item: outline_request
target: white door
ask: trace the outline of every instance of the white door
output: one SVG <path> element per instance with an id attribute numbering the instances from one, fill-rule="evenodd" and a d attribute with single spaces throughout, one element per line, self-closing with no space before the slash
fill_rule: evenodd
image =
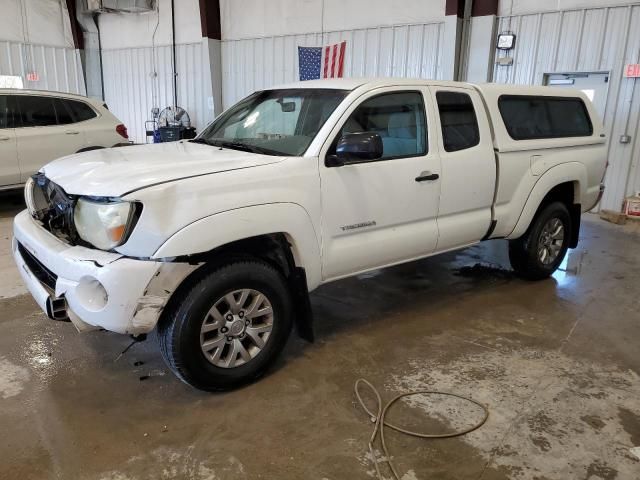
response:
<path id="1" fill-rule="evenodd" d="M 84 136 L 78 126 L 71 123 L 68 114 L 53 97 L 25 95 L 17 95 L 19 109 L 21 114 L 21 120 L 20 128 L 16 128 L 18 159 L 20 164 L 21 178 L 23 182 L 47 163 L 60 157 L 75 153 L 85 146 Z M 58 103 L 58 111 L 56 111 L 56 103 Z"/>
<path id="2" fill-rule="evenodd" d="M 438 237 L 437 216 L 440 192 L 440 160 L 436 148 L 430 148 L 433 141 L 430 126 L 434 115 L 427 87 L 404 87 L 376 89 L 364 95 L 349 108 L 333 131 L 320 156 L 322 227 L 323 277 L 327 280 L 428 255 L 434 251 Z M 382 137 L 383 155 L 379 160 L 328 168 L 325 163 L 326 156 L 334 153 L 336 143 L 343 133 L 354 133 L 363 131 L 376 133 Z"/>
<path id="3" fill-rule="evenodd" d="M 585 93 L 592 102 L 602 121 L 604 121 L 604 116 L 607 98 L 609 81 L 609 73 L 568 73 L 566 74 L 549 74 L 545 75 L 545 85 L 564 88 L 571 88 L 578 89 Z"/>
<path id="4" fill-rule="evenodd" d="M 438 142 L 440 153 L 442 174 L 440 203 L 438 217 L 439 236 L 437 251 L 443 251 L 468 245 L 480 241 L 488 231 L 491 225 L 493 203 L 496 181 L 496 163 L 490 128 L 480 96 L 475 90 L 465 88 L 431 87 L 437 118 Z"/>
<path id="5" fill-rule="evenodd" d="M 0 95 L 0 188 L 20 183 L 20 171 L 17 156 L 16 136 L 13 126 L 13 116 L 14 112 L 12 106 L 13 102 L 10 96 L 4 95 Z"/>

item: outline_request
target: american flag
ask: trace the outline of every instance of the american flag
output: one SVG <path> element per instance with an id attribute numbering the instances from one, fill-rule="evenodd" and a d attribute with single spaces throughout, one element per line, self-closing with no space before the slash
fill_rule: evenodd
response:
<path id="1" fill-rule="evenodd" d="M 341 78 L 343 74 L 344 61 L 346 45 L 346 41 L 322 47 L 298 47 L 299 67 L 299 74 L 300 80 L 308 80 L 324 78 Z"/>

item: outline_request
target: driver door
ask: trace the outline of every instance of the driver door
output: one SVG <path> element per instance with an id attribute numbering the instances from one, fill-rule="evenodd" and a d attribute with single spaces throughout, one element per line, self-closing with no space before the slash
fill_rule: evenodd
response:
<path id="1" fill-rule="evenodd" d="M 362 96 L 347 110 L 322 149 L 320 159 L 322 218 L 322 246 L 323 280 L 332 280 L 359 272 L 403 262 L 428 255 L 435 250 L 438 237 L 437 217 L 440 193 L 440 160 L 430 126 L 435 118 L 428 88 L 403 86 L 377 89 Z M 377 133 L 382 138 L 383 154 L 381 159 L 332 167 L 325 164 L 326 156 L 334 153 L 337 142 L 344 133 L 354 133 L 363 131 Z"/>

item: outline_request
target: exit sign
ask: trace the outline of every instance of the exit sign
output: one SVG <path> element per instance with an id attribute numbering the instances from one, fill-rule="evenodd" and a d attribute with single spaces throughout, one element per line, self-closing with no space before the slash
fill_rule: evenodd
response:
<path id="1" fill-rule="evenodd" d="M 640 64 L 627 64 L 626 66 L 625 64 L 624 76 L 628 78 L 636 78 L 640 77 Z"/>

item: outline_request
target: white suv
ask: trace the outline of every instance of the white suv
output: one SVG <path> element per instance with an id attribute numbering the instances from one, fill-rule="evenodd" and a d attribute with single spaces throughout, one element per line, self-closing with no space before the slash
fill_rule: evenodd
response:
<path id="1" fill-rule="evenodd" d="M 8 89 L 0 89 L 0 190 L 14 188 L 23 184 L 45 164 L 57 158 L 79 152 L 118 145 L 128 141 L 127 129 L 107 108 L 103 102 L 78 95 L 56 92 Z"/>

